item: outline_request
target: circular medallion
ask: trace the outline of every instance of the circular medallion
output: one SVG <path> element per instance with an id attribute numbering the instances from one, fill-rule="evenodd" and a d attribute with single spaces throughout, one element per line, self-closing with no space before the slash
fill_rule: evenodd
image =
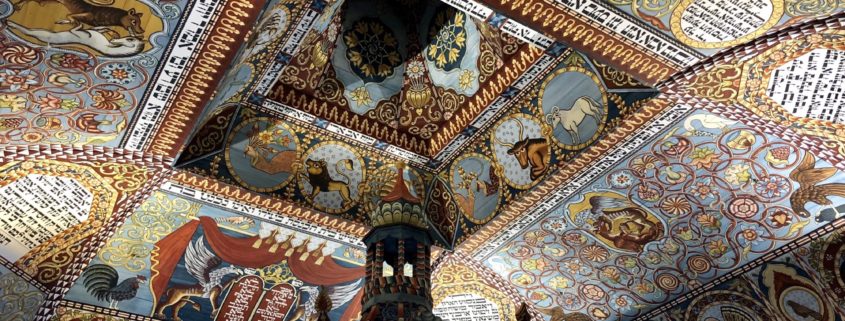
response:
<path id="1" fill-rule="evenodd" d="M 484 224 L 492 218 L 499 207 L 501 192 L 500 180 L 495 166 L 488 157 L 480 154 L 471 153 L 462 156 L 453 163 L 450 170 L 450 186 L 453 192 L 455 201 L 460 211 L 467 219 L 476 224 Z"/>
<path id="2" fill-rule="evenodd" d="M 300 144 L 295 134 L 288 125 L 281 121 L 264 117 L 248 119 L 241 123 L 232 130 L 225 151 L 225 158 L 228 170 L 236 181 L 243 186 L 258 192 L 271 192 L 281 188 L 294 177 L 301 149 Z"/>
<path id="3" fill-rule="evenodd" d="M 552 136 L 560 147 L 569 150 L 577 150 L 586 147 L 597 139 L 604 128 L 608 113 L 608 104 L 606 91 L 597 75 L 582 67 L 570 67 L 561 69 L 546 77 L 540 88 L 538 102 L 538 106 L 543 112 L 544 121 L 552 127 Z"/>
<path id="4" fill-rule="evenodd" d="M 365 181 L 366 176 L 364 159 L 352 147 L 340 142 L 326 141 L 312 147 L 306 152 L 302 163 L 303 173 L 299 181 L 300 188 L 306 200 L 316 208 L 329 213 L 340 213 L 351 209 L 359 200 L 361 183 Z"/>
<path id="5" fill-rule="evenodd" d="M 730 47 L 745 43 L 758 37 L 773 27 L 777 25 L 784 11 L 783 0 L 730 0 L 726 1 L 704 0 L 683 0 L 673 12 L 670 22 L 672 33 L 679 40 L 685 44 L 695 48 L 701 48 L 716 49 Z"/>
<path id="6" fill-rule="evenodd" d="M 524 114 L 515 114 L 503 118 L 495 125 L 492 131 L 490 140 L 494 151 L 493 156 L 501 171 L 504 181 L 509 185 L 519 189 L 527 189 L 535 185 L 549 169 L 550 165 L 551 155 L 547 136 L 549 132 L 548 127 L 545 127 L 541 121 L 530 115 Z"/>

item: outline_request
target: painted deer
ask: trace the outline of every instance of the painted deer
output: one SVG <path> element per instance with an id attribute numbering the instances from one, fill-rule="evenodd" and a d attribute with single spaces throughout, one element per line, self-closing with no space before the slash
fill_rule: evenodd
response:
<path id="1" fill-rule="evenodd" d="M 600 117 L 602 112 L 598 103 L 592 98 L 588 96 L 583 96 L 575 100 L 575 101 L 570 109 L 566 110 L 562 110 L 558 106 L 554 106 L 550 114 L 547 114 L 545 118 L 546 122 L 553 126 L 559 124 L 568 132 L 572 139 L 574 144 L 581 144 L 581 139 L 579 133 L 578 127 L 588 115 L 595 120 L 597 124 L 601 124 Z"/>
<path id="2" fill-rule="evenodd" d="M 524 169 L 531 167 L 530 178 L 534 180 L 540 177 L 547 169 L 546 161 L 549 156 L 549 150 L 546 138 L 531 138 L 523 136 L 524 130 L 524 126 L 521 121 L 516 120 L 519 128 L 518 137 L 525 137 L 514 143 L 507 143 L 500 140 L 496 136 L 495 141 L 508 149 L 507 154 L 512 155 L 516 158 L 521 168 Z"/>
<path id="3" fill-rule="evenodd" d="M 279 151 L 266 145 L 266 142 L 262 142 L 258 137 L 260 130 L 258 124 L 255 124 L 249 136 L 248 143 L 244 151 L 245 155 L 250 158 L 250 165 L 254 168 L 271 175 L 283 172 L 290 173 L 294 172 L 293 167 L 296 162 L 296 152 L 292 150 Z"/>

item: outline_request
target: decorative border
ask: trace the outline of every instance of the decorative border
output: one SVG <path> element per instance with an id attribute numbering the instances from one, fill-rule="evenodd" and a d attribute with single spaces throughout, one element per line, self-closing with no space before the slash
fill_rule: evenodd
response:
<path id="1" fill-rule="evenodd" d="M 184 9 L 188 13 L 179 23 L 179 29 L 171 39 L 168 50 L 160 59 L 161 63 L 155 74 L 155 78 L 149 85 L 142 99 L 139 103 L 139 108 L 128 127 L 120 145 L 124 149 L 143 150 L 153 135 L 158 122 L 163 118 L 175 89 L 180 87 L 186 76 L 186 72 L 192 65 L 195 50 L 207 37 L 210 32 L 210 24 L 217 19 L 225 0 L 212 0 L 208 3 L 196 1 Z"/>
<path id="2" fill-rule="evenodd" d="M 217 206 L 242 213 L 275 223 L 290 226 L 308 226 L 313 225 L 335 233 L 346 240 L 338 240 L 338 242 L 359 248 L 364 247 L 358 242 L 369 232 L 370 227 L 323 213 L 312 209 L 304 208 L 284 200 L 254 193 L 242 188 L 222 183 L 214 179 L 203 177 L 181 170 L 176 172 L 161 188 L 173 194 L 199 200 Z"/>
<path id="3" fill-rule="evenodd" d="M 205 89 L 218 84 L 232 59 L 238 48 L 231 45 L 239 43 L 243 27 L 252 25 L 263 7 L 263 3 L 254 4 L 247 0 L 227 0 L 220 17 L 209 30 L 208 41 L 204 41 L 201 48 L 196 54 L 193 65 L 175 95 L 171 106 L 158 123 L 159 127 L 155 132 L 154 136 L 144 150 L 153 153 L 175 157 L 181 150 L 191 133 L 192 126 L 198 121 L 197 115 L 205 105 L 201 102 L 208 102 L 214 91 Z"/>
<path id="4" fill-rule="evenodd" d="M 617 69 L 627 72 L 648 85 L 661 81 L 701 59 L 701 54 L 677 44 L 665 35 L 655 31 L 614 8 L 604 5 L 595 0 L 558 0 L 557 4 L 542 0 L 497 0 L 490 3 L 494 10 L 499 10 L 528 25 L 543 31 L 581 51 L 591 53 L 610 63 Z M 624 38 L 629 34 L 633 39 Z"/>

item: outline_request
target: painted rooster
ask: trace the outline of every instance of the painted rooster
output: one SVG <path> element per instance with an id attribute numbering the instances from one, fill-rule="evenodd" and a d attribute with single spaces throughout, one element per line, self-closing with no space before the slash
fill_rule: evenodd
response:
<path id="1" fill-rule="evenodd" d="M 119 275 L 117 271 L 112 267 L 104 264 L 95 264 L 86 269 L 82 276 L 84 280 L 84 285 L 87 291 L 99 301 L 109 301 L 109 308 L 116 309 L 118 302 L 133 299 L 136 295 L 140 284 L 146 283 L 146 277 L 139 275 L 125 279 L 118 283 Z"/>
<path id="2" fill-rule="evenodd" d="M 821 168 L 815 168 L 816 162 L 815 156 L 810 153 L 806 153 L 800 164 L 790 173 L 789 177 L 793 180 L 798 182 L 800 186 L 790 197 L 791 206 L 794 212 L 803 217 L 808 217 L 811 215 L 805 208 L 806 203 L 810 202 L 825 206 L 833 205 L 829 196 L 845 197 L 845 184 L 841 183 L 836 183 L 818 184 L 830 178 L 836 173 L 837 169 L 833 167 Z"/>

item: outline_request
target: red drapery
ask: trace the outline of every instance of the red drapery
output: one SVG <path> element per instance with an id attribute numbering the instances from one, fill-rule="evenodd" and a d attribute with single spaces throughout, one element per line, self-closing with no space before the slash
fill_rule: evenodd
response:
<path id="1" fill-rule="evenodd" d="M 251 268 L 260 268 L 285 261 L 295 276 L 304 282 L 317 285 L 334 285 L 354 281 L 364 277 L 366 270 L 362 267 L 349 268 L 338 265 L 331 257 L 325 258 L 319 266 L 316 262 L 322 254 L 317 256 L 311 255 L 304 261 L 299 259 L 305 248 L 301 247 L 289 258 L 284 256 L 286 249 L 280 249 L 273 254 L 267 250 L 273 245 L 262 242 L 260 248 L 253 248 L 253 244 L 259 237 L 238 238 L 224 234 L 218 227 L 216 222 L 210 217 L 201 216 L 198 221 L 192 221 L 184 225 L 155 244 L 155 249 L 152 254 L 151 283 L 154 299 L 158 299 L 164 292 L 171 276 L 184 253 L 198 227 L 202 226 L 205 239 L 213 251 L 224 261 L 236 265 Z M 360 312 L 361 308 L 360 302 L 363 292 L 363 287 L 346 310 L 341 320 L 350 320 Z"/>

